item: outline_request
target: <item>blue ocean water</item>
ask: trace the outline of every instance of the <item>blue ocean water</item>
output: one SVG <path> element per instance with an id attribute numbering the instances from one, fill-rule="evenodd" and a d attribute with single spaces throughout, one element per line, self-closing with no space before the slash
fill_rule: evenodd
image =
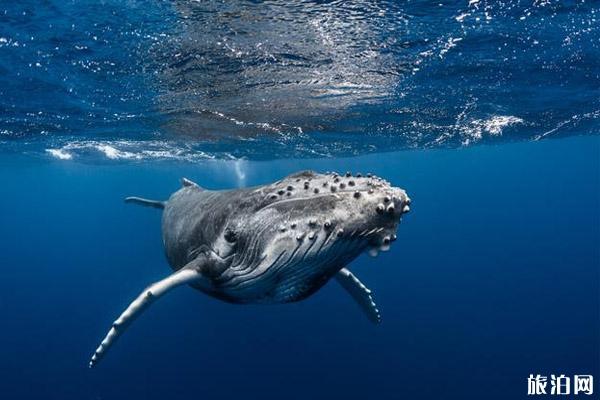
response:
<path id="1" fill-rule="evenodd" d="M 299 399 L 526 399 L 528 375 L 592 374 L 600 382 L 600 7 L 595 2 L 523 1 L 248 2 L 59 1 L 0 3 L 0 312 L 4 320 L 0 334 L 0 399 L 175 399 L 202 398 Z M 307 300 L 287 305 L 243 306 L 222 303 L 187 287 L 165 296 L 135 322 L 96 369 L 87 369 L 87 361 L 113 320 L 144 286 L 169 274 L 161 243 L 159 211 L 124 204 L 123 198 L 132 195 L 163 199 L 178 188 L 183 175 L 212 190 L 268 183 L 300 169 L 372 172 L 407 190 L 413 202 L 390 251 L 372 259 L 363 255 L 349 266 L 373 292 L 384 321 L 372 326 L 344 291 L 333 281 Z"/>

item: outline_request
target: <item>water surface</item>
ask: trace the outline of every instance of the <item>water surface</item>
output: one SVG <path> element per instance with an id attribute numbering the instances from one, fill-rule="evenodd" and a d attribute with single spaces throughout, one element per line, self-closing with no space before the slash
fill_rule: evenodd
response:
<path id="1" fill-rule="evenodd" d="M 351 155 L 411 148 L 452 147 L 598 133 L 600 110 L 600 35 L 597 3 L 580 1 L 404 1 L 217 2 L 68 1 L 14 2 L 0 6 L 0 139 L 4 146 L 66 159 L 195 159 L 243 157 L 258 159 Z"/>

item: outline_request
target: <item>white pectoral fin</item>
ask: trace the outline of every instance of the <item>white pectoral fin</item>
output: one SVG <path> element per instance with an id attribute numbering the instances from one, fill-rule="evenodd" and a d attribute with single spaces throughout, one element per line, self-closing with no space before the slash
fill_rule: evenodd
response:
<path id="1" fill-rule="evenodd" d="M 371 322 L 376 323 L 381 322 L 381 316 L 377 307 L 371 295 L 371 291 L 354 275 L 346 268 L 342 268 L 335 276 L 337 281 L 352 297 L 364 312 Z"/>
<path id="2" fill-rule="evenodd" d="M 193 282 L 201 278 L 201 274 L 192 262 L 185 267 L 181 269 L 164 279 L 154 283 L 147 287 L 125 310 L 113 324 L 111 328 L 99 346 L 94 353 L 89 363 L 91 369 L 106 353 L 109 348 L 116 340 L 139 315 L 151 304 L 158 298 L 172 289 L 181 285 Z"/>

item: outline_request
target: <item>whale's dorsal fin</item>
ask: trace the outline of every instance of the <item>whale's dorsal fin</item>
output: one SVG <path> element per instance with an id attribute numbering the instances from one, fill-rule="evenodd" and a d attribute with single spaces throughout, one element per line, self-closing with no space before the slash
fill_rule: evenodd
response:
<path id="1" fill-rule="evenodd" d="M 189 179 L 184 177 L 181 178 L 181 183 L 183 187 L 194 187 L 200 189 L 202 189 L 201 186 Z"/>

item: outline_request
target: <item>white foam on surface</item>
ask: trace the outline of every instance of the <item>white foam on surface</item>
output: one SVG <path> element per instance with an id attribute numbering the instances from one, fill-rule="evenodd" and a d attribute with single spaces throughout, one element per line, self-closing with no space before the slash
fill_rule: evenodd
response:
<path id="1" fill-rule="evenodd" d="M 116 160 L 170 160 L 193 161 L 206 160 L 216 158 L 214 156 L 188 146 L 171 143 L 164 141 L 135 141 L 119 140 L 115 141 L 77 140 L 72 140 L 50 148 L 45 149 L 46 153 L 59 160 L 71 160 L 75 158 L 90 159 L 97 157 L 101 159 Z"/>
<path id="2" fill-rule="evenodd" d="M 504 128 L 514 125 L 524 123 L 524 120 L 515 116 L 495 115 L 485 119 L 475 119 L 466 124 L 461 127 L 461 136 L 463 137 L 462 144 L 464 145 L 468 145 L 475 141 L 481 140 L 485 135 L 492 136 L 501 136 Z"/>
<path id="3" fill-rule="evenodd" d="M 121 151 L 110 145 L 103 144 L 101 145 L 97 145 L 96 148 L 103 153 L 107 158 L 112 159 L 130 159 L 135 158 L 139 159 L 141 155 L 125 151 Z"/>
<path id="4" fill-rule="evenodd" d="M 71 160 L 73 156 L 69 153 L 61 149 L 46 149 L 46 152 L 50 154 L 54 157 L 61 160 Z"/>

